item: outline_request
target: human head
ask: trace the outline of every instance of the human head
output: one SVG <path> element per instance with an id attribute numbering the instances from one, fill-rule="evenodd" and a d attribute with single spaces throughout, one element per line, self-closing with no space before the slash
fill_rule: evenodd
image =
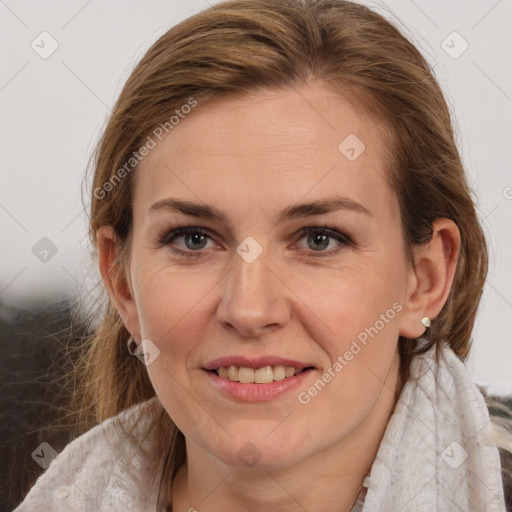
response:
<path id="1" fill-rule="evenodd" d="M 96 154 L 94 179 L 92 196 L 90 234 L 94 245 L 99 226 L 111 225 L 121 242 L 118 263 L 120 276 L 127 275 L 131 252 L 133 188 L 136 166 L 120 180 L 111 179 L 143 145 L 158 126 L 169 121 L 169 114 L 183 107 L 193 97 L 198 112 L 202 105 L 214 100 L 236 98 L 265 89 L 299 88 L 313 79 L 361 108 L 383 125 L 382 135 L 385 141 L 388 178 L 398 200 L 405 253 L 413 265 L 413 248 L 428 243 L 432 235 L 434 220 L 442 218 L 453 220 L 458 227 L 461 239 L 460 255 L 451 293 L 429 331 L 429 342 L 423 349 L 447 341 L 461 359 L 467 357 L 472 327 L 485 276 L 487 260 L 485 246 L 454 139 L 449 112 L 441 91 L 423 57 L 389 22 L 363 6 L 343 1 L 298 2 L 272 1 L 240 1 L 216 5 L 171 29 L 152 46 L 130 76 L 116 104 Z M 136 359 L 126 363 L 125 343 L 129 334 L 114 306 L 109 302 L 92 349 L 98 360 L 96 367 L 102 386 L 112 388 L 112 398 L 100 392 L 99 417 L 106 416 L 154 394 L 145 369 Z M 406 381 L 415 340 L 402 335 L 398 341 L 401 355 L 401 385 Z M 114 185 L 107 191 L 104 185 L 110 182 Z"/>

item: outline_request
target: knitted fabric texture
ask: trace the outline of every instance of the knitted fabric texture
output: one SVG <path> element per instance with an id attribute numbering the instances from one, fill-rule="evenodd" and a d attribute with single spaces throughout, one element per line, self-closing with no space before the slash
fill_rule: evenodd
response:
<path id="1" fill-rule="evenodd" d="M 435 347 L 414 359 L 411 365 L 411 377 L 405 385 L 387 426 L 369 476 L 351 512 L 454 512 L 506 512 L 498 449 L 488 438 L 489 415 L 484 399 L 463 364 L 448 346 L 441 346 L 439 365 L 435 360 Z M 161 476 L 168 447 L 159 445 L 147 428 L 148 422 L 162 405 L 155 396 L 149 401 L 136 405 L 90 430 L 67 445 L 39 478 L 15 512 L 59 512 L 64 511 L 97 512 L 156 511 Z M 120 417 L 128 423 L 142 408 L 144 419 L 131 437 L 127 437 L 120 428 Z"/>

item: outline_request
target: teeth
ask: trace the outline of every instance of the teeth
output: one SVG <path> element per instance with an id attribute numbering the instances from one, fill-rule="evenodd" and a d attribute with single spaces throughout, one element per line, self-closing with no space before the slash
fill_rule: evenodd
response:
<path id="1" fill-rule="evenodd" d="M 237 381 L 243 383 L 268 383 L 275 381 L 283 380 L 285 378 L 293 376 L 301 372 L 293 367 L 280 365 L 274 366 L 267 366 L 256 369 L 245 367 L 238 367 L 234 365 L 227 367 L 221 367 L 216 370 L 216 373 L 222 378 L 226 378 L 232 381 Z"/>
<path id="2" fill-rule="evenodd" d="M 227 368 L 227 378 L 230 380 L 234 381 L 238 381 L 238 371 L 239 373 L 238 367 L 232 365 Z"/>
<path id="3" fill-rule="evenodd" d="M 267 366 L 263 368 L 260 368 L 254 371 L 254 382 L 259 383 L 268 383 L 273 381 L 273 370 L 271 366 Z"/>
<path id="4" fill-rule="evenodd" d="M 286 376 L 285 366 L 274 366 L 273 369 L 273 380 L 283 380 Z"/>
<path id="5" fill-rule="evenodd" d="M 255 372 L 253 368 L 240 367 L 238 370 L 238 381 L 242 383 L 253 383 L 255 379 Z"/>

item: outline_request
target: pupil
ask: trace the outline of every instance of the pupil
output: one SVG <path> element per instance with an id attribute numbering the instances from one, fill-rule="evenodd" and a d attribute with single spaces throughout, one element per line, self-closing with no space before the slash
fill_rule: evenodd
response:
<path id="1" fill-rule="evenodd" d="M 201 244 L 201 238 L 205 239 L 204 235 L 197 233 L 187 234 L 186 240 L 187 242 L 192 240 L 192 245 L 196 245 L 195 247 L 190 247 L 188 248 L 194 249 L 201 248 L 205 245 L 205 240 L 202 240 L 203 243 L 200 248 L 196 246 L 200 244 Z M 187 245 L 188 246 L 188 242 Z"/>
<path id="2" fill-rule="evenodd" d="M 328 246 L 328 238 L 330 238 L 326 235 L 313 234 L 315 235 L 312 235 L 315 245 L 319 245 L 321 247 L 319 248 L 324 248 Z"/>

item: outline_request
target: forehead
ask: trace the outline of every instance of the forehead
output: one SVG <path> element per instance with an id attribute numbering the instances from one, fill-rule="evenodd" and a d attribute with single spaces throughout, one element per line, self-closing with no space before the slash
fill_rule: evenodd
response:
<path id="1" fill-rule="evenodd" d="M 242 98 L 225 98 L 197 106 L 172 129 L 140 163 L 136 173 L 134 209 L 145 216 L 151 204 L 168 196 L 205 202 L 221 208 L 232 207 L 242 213 L 249 204 L 264 204 L 270 208 L 296 202 L 303 198 L 311 200 L 330 194 L 337 193 L 368 205 L 381 205 L 390 199 L 391 192 L 385 178 L 384 143 L 378 122 L 363 109 L 317 84 L 296 89 L 258 91 Z"/>

